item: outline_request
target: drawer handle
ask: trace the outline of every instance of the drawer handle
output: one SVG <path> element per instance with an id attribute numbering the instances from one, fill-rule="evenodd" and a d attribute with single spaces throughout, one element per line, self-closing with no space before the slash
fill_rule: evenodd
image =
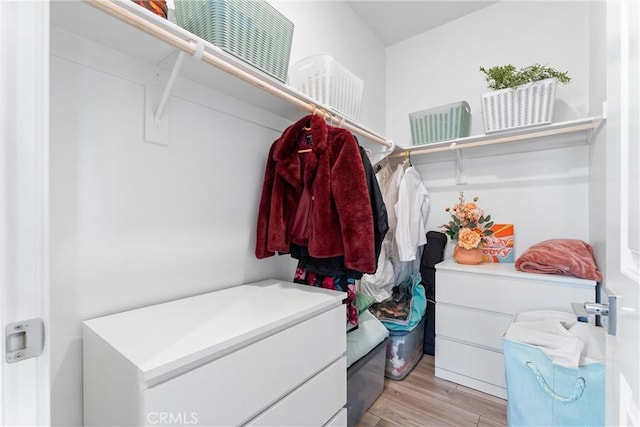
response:
<path id="1" fill-rule="evenodd" d="M 542 374 L 535 365 L 535 364 L 527 360 L 526 364 L 529 369 L 534 373 L 538 382 L 545 392 L 555 399 L 562 402 L 571 402 L 575 401 L 581 397 L 584 391 L 586 385 L 585 380 L 582 376 L 577 378 L 573 396 L 567 397 L 563 396 L 555 392 L 547 383 Z"/>

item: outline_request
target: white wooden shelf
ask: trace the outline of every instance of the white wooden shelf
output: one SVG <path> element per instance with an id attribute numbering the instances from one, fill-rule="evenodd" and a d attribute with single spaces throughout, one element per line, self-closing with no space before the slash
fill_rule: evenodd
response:
<path id="1" fill-rule="evenodd" d="M 310 103 L 329 111 L 328 107 L 318 103 L 300 92 L 258 70 L 167 20 L 161 18 L 128 0 L 85 0 L 81 1 L 61 1 L 51 2 L 51 25 L 61 30 L 81 37 L 141 61 L 164 68 L 178 52 L 186 52 L 187 56 L 180 68 L 180 76 L 188 79 L 292 121 L 296 121 L 308 112 L 312 111 Z M 380 144 L 383 151 L 391 151 L 394 145 L 382 136 L 345 117 L 340 125 L 369 141 Z M 197 52 L 197 46 L 204 47 L 204 57 Z"/>
<path id="2" fill-rule="evenodd" d="M 438 161 L 455 159 L 460 150 L 464 150 L 465 156 L 474 157 L 553 149 L 588 143 L 594 130 L 603 122 L 604 118 L 586 118 L 570 121 L 554 123 L 546 125 L 512 130 L 496 133 L 471 136 L 454 140 L 442 141 L 403 148 L 398 147 L 395 152 L 389 158 L 403 158 L 408 152 L 413 159 L 417 156 L 429 157 Z"/>

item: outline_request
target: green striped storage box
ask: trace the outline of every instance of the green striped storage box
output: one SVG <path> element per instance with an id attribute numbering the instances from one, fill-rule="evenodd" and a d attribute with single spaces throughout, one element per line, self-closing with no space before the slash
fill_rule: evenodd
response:
<path id="1" fill-rule="evenodd" d="M 294 24 L 263 0 L 174 0 L 177 24 L 181 27 L 255 67 L 282 82 L 286 82 Z"/>
<path id="2" fill-rule="evenodd" d="M 446 105 L 415 112 L 409 114 L 409 118 L 413 145 L 417 145 L 460 138 L 469 136 L 470 128 L 470 109 L 469 105 L 466 101 L 462 101 Z"/>

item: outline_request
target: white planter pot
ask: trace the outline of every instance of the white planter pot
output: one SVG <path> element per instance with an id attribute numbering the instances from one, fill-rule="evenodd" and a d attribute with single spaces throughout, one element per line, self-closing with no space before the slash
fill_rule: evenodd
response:
<path id="1" fill-rule="evenodd" d="M 520 86 L 514 89 L 505 89 L 489 92 L 482 95 L 481 100 L 485 133 L 497 132 L 511 129 L 552 123 L 553 111 L 557 79 L 552 78 Z"/>

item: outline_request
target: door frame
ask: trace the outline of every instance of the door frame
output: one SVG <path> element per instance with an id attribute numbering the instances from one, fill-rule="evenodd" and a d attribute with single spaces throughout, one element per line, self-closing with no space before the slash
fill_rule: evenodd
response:
<path id="1" fill-rule="evenodd" d="M 639 163 L 631 157 L 637 155 L 640 131 L 640 86 L 637 81 L 638 63 L 640 56 L 640 9 L 634 0 L 608 0 L 607 5 L 607 119 L 606 164 L 606 233 L 605 290 L 607 294 L 617 296 L 616 310 L 610 314 L 609 323 L 614 320 L 617 332 L 606 335 L 606 425 L 640 425 L 640 417 L 638 404 L 640 393 L 640 376 L 638 362 L 640 355 L 639 341 L 640 335 L 640 294 L 638 290 L 639 276 L 637 239 L 629 239 L 630 230 L 637 229 L 637 204 L 633 204 L 633 197 L 640 197 L 637 192 L 640 185 L 630 173 L 630 169 Z"/>
<path id="2" fill-rule="evenodd" d="M 3 361 L 0 365 L 0 425 L 50 425 L 49 264 L 49 27 L 49 1 L 22 1 L 0 0 L 0 109 L 0 316 L 3 334 L 7 324 L 40 317 L 44 323 L 44 350 L 40 356 L 13 363 L 5 363 L 6 339 L 2 339 Z"/>

